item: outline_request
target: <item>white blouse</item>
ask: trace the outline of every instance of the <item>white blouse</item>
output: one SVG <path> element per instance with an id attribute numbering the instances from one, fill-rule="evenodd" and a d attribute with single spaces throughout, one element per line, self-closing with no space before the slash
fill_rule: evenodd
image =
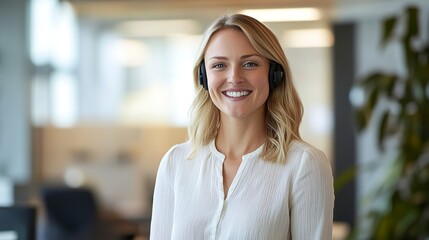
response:
<path id="1" fill-rule="evenodd" d="M 273 240 L 280 239 L 325 240 L 332 239 L 332 228 L 334 199 L 332 169 L 329 162 L 323 153 L 305 142 L 295 141 L 291 143 L 286 163 L 280 164 L 265 161 L 260 158 L 263 146 L 252 152 L 243 156 L 242 162 L 230 187 L 226 199 L 224 199 L 222 167 L 225 156 L 217 150 L 213 142 L 200 150 L 195 158 L 190 160 L 186 158 L 191 148 L 189 141 L 172 147 L 162 159 L 159 167 L 155 186 L 151 228 L 151 240 L 173 239 L 190 240 L 216 239 L 247 240 Z"/>

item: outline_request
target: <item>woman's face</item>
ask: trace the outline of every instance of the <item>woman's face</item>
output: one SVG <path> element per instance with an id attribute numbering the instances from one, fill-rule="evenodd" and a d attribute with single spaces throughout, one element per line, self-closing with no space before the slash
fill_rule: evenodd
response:
<path id="1" fill-rule="evenodd" d="M 224 29 L 214 34 L 210 41 L 204 57 L 208 82 L 208 89 L 211 99 L 220 111 L 222 116 L 227 116 L 235 118 L 244 118 L 265 116 L 265 103 L 269 94 L 269 85 L 268 80 L 269 62 L 257 52 L 243 33 L 234 29 Z"/>

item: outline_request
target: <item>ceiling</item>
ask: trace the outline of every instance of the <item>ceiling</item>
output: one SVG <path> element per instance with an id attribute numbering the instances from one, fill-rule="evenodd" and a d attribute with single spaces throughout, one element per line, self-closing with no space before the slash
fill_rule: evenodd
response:
<path id="1" fill-rule="evenodd" d="M 318 8 L 323 14 L 322 18 L 319 22 L 345 21 L 356 19 L 365 19 L 372 16 L 378 16 L 384 13 L 391 13 L 402 7 L 406 4 L 415 3 L 423 4 L 426 1 L 416 0 L 410 0 L 406 1 L 402 0 L 57 0 L 62 1 L 70 2 L 73 6 L 78 16 L 95 20 L 120 21 L 128 20 L 181 19 L 193 19 L 205 22 L 210 22 L 214 19 L 226 13 L 238 12 L 243 9 L 272 8 L 292 8 L 311 7 Z"/>
<path id="2" fill-rule="evenodd" d="M 280 8 L 315 7 L 325 11 L 331 10 L 333 0 L 241 0 L 68 0 L 74 7 L 78 15 L 84 17 L 109 20 L 151 19 L 177 19 L 190 18 L 204 20 L 210 20 L 226 13 L 235 12 L 242 9 L 257 8 Z"/>

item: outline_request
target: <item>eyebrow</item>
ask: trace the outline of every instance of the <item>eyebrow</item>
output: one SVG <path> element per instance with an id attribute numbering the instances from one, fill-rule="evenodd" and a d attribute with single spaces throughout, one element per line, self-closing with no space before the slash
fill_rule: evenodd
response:
<path id="1" fill-rule="evenodd" d="M 262 58 L 262 56 L 258 54 L 247 54 L 242 56 L 241 55 L 240 59 L 244 59 L 255 56 L 258 57 Z M 229 58 L 222 56 L 215 56 L 210 58 L 207 60 L 215 59 L 222 60 L 226 60 Z"/>
<path id="2" fill-rule="evenodd" d="M 258 57 L 262 58 L 262 56 L 258 54 L 246 54 L 248 55 L 244 55 L 239 59 L 244 59 L 255 56 Z"/>

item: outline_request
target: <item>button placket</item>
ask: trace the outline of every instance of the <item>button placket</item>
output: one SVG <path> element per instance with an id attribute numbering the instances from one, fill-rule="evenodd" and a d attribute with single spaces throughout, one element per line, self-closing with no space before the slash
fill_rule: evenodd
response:
<path id="1" fill-rule="evenodd" d="M 223 182 L 222 167 L 223 163 L 223 159 L 218 159 L 222 161 L 217 162 L 217 164 L 216 168 L 217 172 L 216 177 L 217 175 L 218 193 L 218 198 L 219 204 L 218 204 L 216 212 L 213 219 L 210 239 L 214 240 L 216 239 L 216 235 L 219 225 L 220 221 L 225 205 L 224 195 Z"/>

